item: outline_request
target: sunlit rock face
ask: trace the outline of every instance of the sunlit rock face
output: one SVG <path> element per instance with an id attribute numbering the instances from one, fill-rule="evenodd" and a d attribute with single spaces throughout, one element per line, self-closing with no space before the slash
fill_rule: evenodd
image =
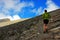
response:
<path id="1" fill-rule="evenodd" d="M 6 18 L 4 19 L 0 19 L 0 22 L 3 22 L 10 21 L 10 19 Z"/>
<path id="2" fill-rule="evenodd" d="M 12 24 L 9 24 L 9 25 L 5 25 L 6 26 L 0 27 L 0 40 L 45 40 L 46 38 L 47 40 L 54 40 L 52 38 L 54 38 L 55 39 L 56 37 L 55 36 L 60 34 L 60 31 L 59 32 L 56 31 L 56 32 L 54 32 L 53 31 L 46 34 L 43 33 L 43 20 L 40 14 L 40 15 L 33 18 L 28 19 L 23 21 L 18 21 L 18 22 Z M 58 27 L 60 27 L 60 9 L 59 9 L 49 12 L 51 16 L 51 17 L 53 20 L 49 22 L 49 24 L 48 24 L 48 28 L 50 30 Z M 54 34 L 54 33 L 58 33 L 58 34 Z M 53 34 L 55 35 L 53 36 Z M 57 30 L 58 30 L 58 29 Z M 60 30 L 60 29 L 59 29 Z M 58 40 L 58 39 L 57 39 Z"/>

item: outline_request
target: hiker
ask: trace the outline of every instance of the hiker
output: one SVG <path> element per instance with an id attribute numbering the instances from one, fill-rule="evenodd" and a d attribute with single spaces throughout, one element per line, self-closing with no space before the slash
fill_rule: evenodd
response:
<path id="1" fill-rule="evenodd" d="M 50 14 L 46 11 L 48 10 L 44 10 L 44 13 L 42 15 L 44 26 L 43 24 L 44 32 L 44 33 L 48 32 L 48 28 L 47 24 L 49 23 L 49 19 L 51 18 Z"/>

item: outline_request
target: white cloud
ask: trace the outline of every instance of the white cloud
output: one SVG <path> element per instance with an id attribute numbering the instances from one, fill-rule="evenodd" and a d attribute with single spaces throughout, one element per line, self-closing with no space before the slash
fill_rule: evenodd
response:
<path id="1" fill-rule="evenodd" d="M 42 7 L 40 7 L 39 9 L 38 7 L 37 13 L 40 15 L 42 12 Z"/>
<path id="2" fill-rule="evenodd" d="M 27 6 L 26 5 L 25 3 L 21 3 L 17 5 L 13 8 L 17 13 L 17 11 L 21 11 L 22 8 Z"/>
<path id="3" fill-rule="evenodd" d="M 7 16 L 2 13 L 0 13 L 0 19 L 4 18 L 5 17 Z"/>
<path id="4" fill-rule="evenodd" d="M 36 13 L 37 11 L 38 10 L 35 9 L 31 10 L 31 12 Z"/>
<path id="5" fill-rule="evenodd" d="M 9 15 L 5 15 L 2 13 L 0 13 L 0 19 L 2 19 L 7 18 L 11 20 L 11 21 L 21 19 L 18 15 L 14 15 L 13 17 Z"/>
<path id="6" fill-rule="evenodd" d="M 24 2 L 19 3 L 19 0 L 3 0 L 2 2 L 5 4 L 4 7 L 7 11 L 7 9 L 11 9 L 11 8 L 15 10 L 16 11 L 21 11 L 22 8 L 27 6 L 31 6 L 31 7 L 35 5 L 31 2 L 28 3 Z"/>
<path id="7" fill-rule="evenodd" d="M 34 3 L 32 2 L 30 2 L 28 6 L 34 7 Z"/>
<path id="8" fill-rule="evenodd" d="M 47 3 L 46 1 L 47 8 L 44 9 L 47 9 L 48 12 L 51 11 L 55 10 L 59 8 L 52 0 L 47 0 Z"/>
<path id="9" fill-rule="evenodd" d="M 34 14 L 35 12 L 37 16 L 38 15 L 42 14 L 42 7 L 41 7 L 37 9 L 33 9 L 32 11 Z"/>
<path id="10" fill-rule="evenodd" d="M 33 7 L 35 5 L 31 2 L 28 3 L 24 2 L 20 2 L 20 0 L 0 0 L 0 8 L 2 7 L 4 8 L 0 9 L 0 14 L 0 18 L 8 18 L 12 20 L 21 19 L 17 14 L 17 12 L 21 12 L 22 8 L 29 6 Z M 14 16 L 13 17 L 11 16 L 10 15 L 9 9 L 10 11 L 10 9 L 14 9 L 14 14 L 13 12 Z M 15 15 L 15 13 L 16 13 L 16 14 Z"/>
<path id="11" fill-rule="evenodd" d="M 8 17 L 11 21 L 21 19 L 18 15 L 14 15 L 13 17 L 11 16 L 7 16 L 7 19 Z"/>
<path id="12" fill-rule="evenodd" d="M 1 19 L 7 18 L 11 20 L 14 19 L 10 16 L 5 15 L 2 13 L 0 13 L 0 19 Z"/>
<path id="13" fill-rule="evenodd" d="M 21 19 L 18 15 L 15 15 L 13 16 L 14 20 Z"/>
<path id="14" fill-rule="evenodd" d="M 40 15 L 45 12 L 43 11 L 46 9 L 47 9 L 48 13 L 49 12 L 60 8 L 51 0 L 47 0 L 46 4 L 47 8 L 46 8 L 42 10 L 42 7 L 40 7 L 37 9 L 33 9 L 32 12 L 38 14 L 36 15 Z"/>
<path id="15" fill-rule="evenodd" d="M 15 4 L 14 1 L 10 0 L 3 0 L 4 4 L 5 4 L 4 8 L 8 9 L 13 8 Z"/>

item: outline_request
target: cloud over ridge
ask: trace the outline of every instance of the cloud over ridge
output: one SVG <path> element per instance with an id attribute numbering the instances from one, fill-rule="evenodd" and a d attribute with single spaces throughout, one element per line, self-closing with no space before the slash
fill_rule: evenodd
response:
<path id="1" fill-rule="evenodd" d="M 60 8 L 51 0 L 47 0 L 46 4 L 47 6 L 47 8 L 45 8 L 49 11 L 47 12 L 52 11 Z"/>
<path id="2" fill-rule="evenodd" d="M 14 20 L 13 19 L 17 20 L 16 19 L 15 16 L 16 14 L 19 18 L 18 19 L 20 18 L 21 19 L 21 17 L 19 17 L 17 13 L 20 12 L 21 12 L 22 8 L 29 6 L 33 7 L 34 4 L 32 2 L 28 3 L 24 2 L 20 2 L 20 0 L 0 0 L 0 14 L 1 18 L 0 19 L 2 18 L 6 18 L 4 17 Z M 11 14 L 14 14 L 12 17 Z M 11 12 L 11 10 L 12 10 L 12 11 Z M 14 13 L 11 13 L 12 12 Z M 1 15 L 2 15 L 2 16 L 1 17 Z M 8 16 L 9 17 L 7 17 L 7 16 Z M 13 18 L 13 17 L 14 17 L 15 18 Z"/>

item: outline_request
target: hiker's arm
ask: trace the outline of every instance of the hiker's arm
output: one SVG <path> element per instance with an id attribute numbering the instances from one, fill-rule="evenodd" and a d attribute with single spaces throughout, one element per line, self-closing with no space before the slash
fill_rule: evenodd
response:
<path id="1" fill-rule="evenodd" d="M 44 18 L 44 14 L 42 14 L 42 20 Z"/>

